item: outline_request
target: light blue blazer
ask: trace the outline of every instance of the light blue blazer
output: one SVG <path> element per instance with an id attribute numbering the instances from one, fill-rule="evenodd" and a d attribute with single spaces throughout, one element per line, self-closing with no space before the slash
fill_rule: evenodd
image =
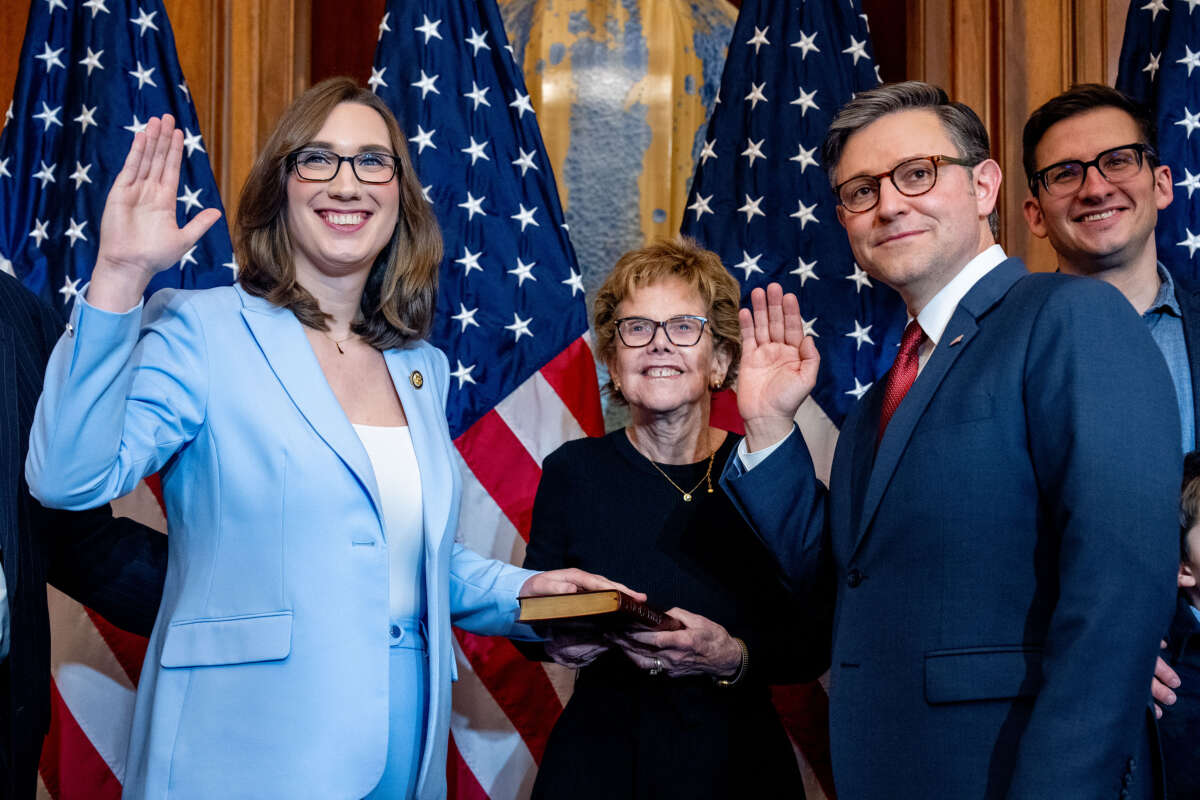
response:
<path id="1" fill-rule="evenodd" d="M 142 309 L 114 315 L 76 301 L 71 325 L 53 352 L 32 432 L 26 474 L 32 492 L 45 506 L 87 509 L 127 493 L 147 474 L 160 472 L 169 526 L 169 563 L 164 595 L 140 678 L 125 781 L 125 798 L 359 798 L 373 789 L 385 767 L 389 714 L 388 557 L 379 493 L 367 454 L 326 381 L 296 316 L 234 286 L 195 292 L 161 291 Z M 383 354 L 409 421 L 421 476 L 431 685 L 417 797 L 444 796 L 451 681 L 456 678 L 451 622 L 478 633 L 532 637 L 516 620 L 518 588 L 534 573 L 479 556 L 455 543 L 461 479 L 443 412 L 449 374 L 443 353 L 425 343 Z"/>

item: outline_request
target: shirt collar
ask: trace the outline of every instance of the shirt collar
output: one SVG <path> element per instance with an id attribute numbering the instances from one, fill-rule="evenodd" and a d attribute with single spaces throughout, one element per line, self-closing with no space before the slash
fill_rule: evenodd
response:
<path id="1" fill-rule="evenodd" d="M 1173 279 L 1170 272 L 1158 261 L 1157 271 L 1160 282 L 1160 288 L 1155 298 L 1147 309 L 1146 314 L 1167 310 L 1175 316 L 1182 317 L 1182 312 L 1175 295 L 1175 289 Z"/>
<path id="2" fill-rule="evenodd" d="M 986 249 L 968 262 L 928 303 L 916 317 L 918 322 L 933 346 L 937 345 L 960 301 L 981 278 L 1005 260 L 1007 256 L 1000 245 L 996 244 Z"/>

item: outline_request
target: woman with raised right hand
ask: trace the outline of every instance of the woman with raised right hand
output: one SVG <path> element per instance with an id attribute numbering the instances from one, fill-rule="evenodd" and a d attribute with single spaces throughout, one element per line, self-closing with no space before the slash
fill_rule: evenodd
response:
<path id="1" fill-rule="evenodd" d="M 161 476 L 169 529 L 169 566 L 163 600 L 141 674 L 124 784 L 126 798 L 443 797 L 451 680 L 456 674 L 450 623 L 484 634 L 533 635 L 516 623 L 517 595 L 622 587 L 576 569 L 537 573 L 481 557 L 454 542 L 461 485 L 444 410 L 449 375 L 444 355 L 422 340 L 430 326 L 442 249 L 437 225 L 420 190 L 400 127 L 380 99 L 346 79 L 332 79 L 307 90 L 283 115 L 246 181 L 235 227 L 240 285 L 193 292 L 160 291 L 142 310 L 141 296 L 153 275 L 177 262 L 219 216 L 203 210 L 180 230 L 175 215 L 182 137 L 170 117 L 152 120 L 134 142 L 106 203 L 94 276 L 51 360 L 31 439 L 26 473 L 33 494 L 46 505 L 85 509 L 124 494 L 151 472 Z"/>

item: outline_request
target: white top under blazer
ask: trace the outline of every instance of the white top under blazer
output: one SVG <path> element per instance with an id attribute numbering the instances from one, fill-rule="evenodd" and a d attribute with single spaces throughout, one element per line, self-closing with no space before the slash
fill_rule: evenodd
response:
<path id="1" fill-rule="evenodd" d="M 423 514 L 420 473 L 408 426 L 371 426 L 354 423 L 354 427 L 370 460 L 381 500 L 389 565 L 389 615 L 392 620 L 420 620 L 424 618 Z"/>

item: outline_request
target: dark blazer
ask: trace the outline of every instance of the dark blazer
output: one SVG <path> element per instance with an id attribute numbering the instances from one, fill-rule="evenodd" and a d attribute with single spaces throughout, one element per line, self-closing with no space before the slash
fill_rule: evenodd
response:
<path id="1" fill-rule="evenodd" d="M 1196 439 L 1192 449 L 1200 449 L 1200 286 L 1188 280 L 1172 275 L 1176 299 L 1181 309 L 1186 350 L 1188 355 L 1192 386 Z"/>
<path id="2" fill-rule="evenodd" d="M 1178 594 L 1176 612 L 1168 636 L 1168 647 L 1164 654 L 1170 665 L 1180 675 L 1181 685 L 1176 691 L 1177 699 L 1175 704 L 1165 710 L 1159 725 L 1166 770 L 1166 796 L 1171 800 L 1184 800 L 1200 797 L 1200 685 L 1200 622 L 1196 618 L 1183 591 Z"/>
<path id="3" fill-rule="evenodd" d="M 831 740 L 835 781 L 840 797 L 856 798 L 929 797 L 975 798 L 1146 797 L 1154 792 L 1146 708 L 1158 641 L 1170 622 L 1178 554 L 1176 513 L 1180 462 L 1177 408 L 1166 364 L 1140 319 L 1123 296 L 1104 282 L 1026 272 L 1020 261 L 1010 258 L 982 278 L 961 301 L 933 354 L 897 411 L 875 452 L 883 378 L 847 416 L 838 441 L 828 491 L 817 481 L 801 436 L 793 434 L 764 463 L 747 473 L 731 458 L 722 481 L 737 505 L 800 587 L 833 575 L 836 596 L 831 673 Z"/>
<path id="4" fill-rule="evenodd" d="M 47 511 L 29 496 L 24 477 L 24 463 L 34 411 L 42 387 L 45 364 L 63 324 L 14 278 L 0 272 L 0 554 L 8 593 L 11 644 L 8 657 L 0 666 L 0 797 L 33 798 L 42 739 L 49 725 L 49 632 L 46 580 L 121 627 L 148 636 L 156 615 L 166 569 L 166 536 L 132 521 L 113 517 L 107 506 L 88 512 Z"/>

